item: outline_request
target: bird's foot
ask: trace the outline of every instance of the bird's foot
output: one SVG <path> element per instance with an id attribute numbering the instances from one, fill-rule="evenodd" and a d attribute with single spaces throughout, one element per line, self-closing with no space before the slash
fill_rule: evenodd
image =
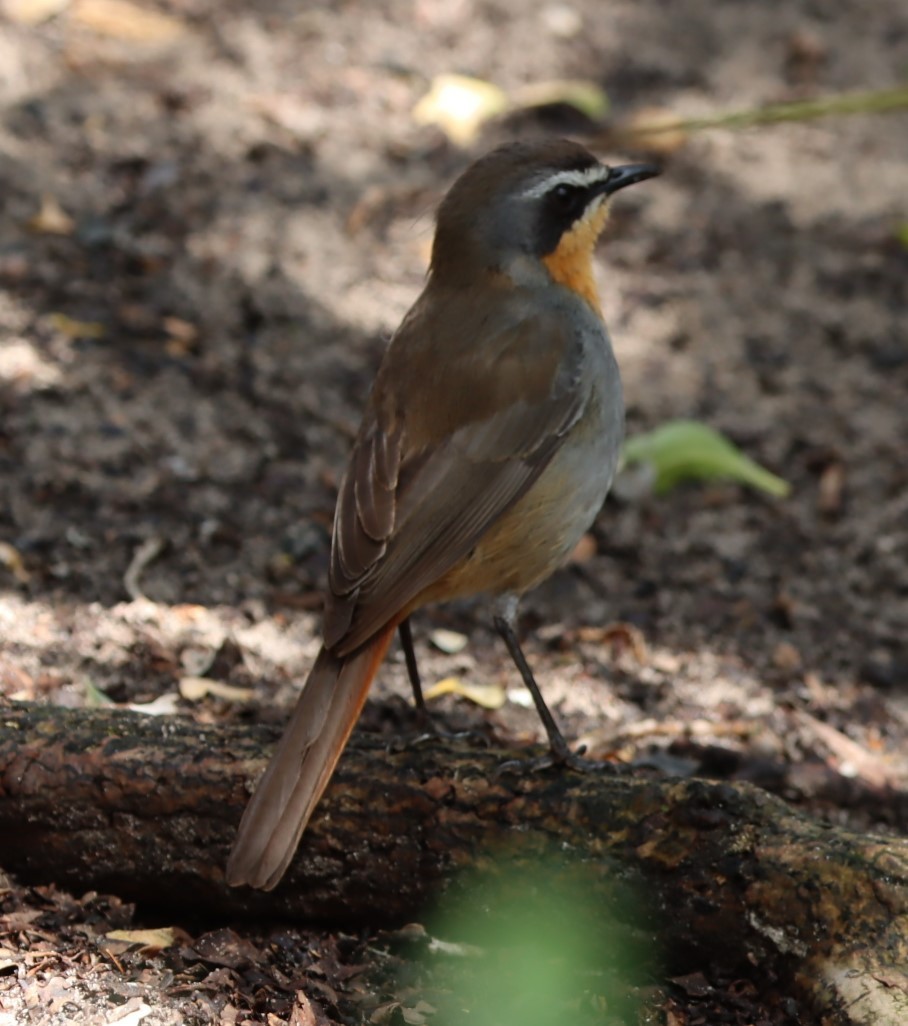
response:
<path id="1" fill-rule="evenodd" d="M 561 744 L 552 744 L 549 751 L 543 755 L 528 759 L 509 759 L 498 768 L 498 774 L 517 772 L 539 772 L 554 768 L 564 768 L 580 773 L 590 773 L 607 774 L 617 772 L 617 767 L 611 762 L 583 758 L 586 749 L 583 745 L 575 752 L 570 749 L 565 742 Z"/>
<path id="2" fill-rule="evenodd" d="M 389 752 L 399 752 L 434 742 L 456 743 L 469 742 L 478 747 L 489 748 L 489 738 L 483 731 L 475 729 L 460 731 L 451 731 L 439 726 L 427 715 L 419 715 L 417 729 L 415 733 L 400 737 L 389 743 L 388 748 Z"/>

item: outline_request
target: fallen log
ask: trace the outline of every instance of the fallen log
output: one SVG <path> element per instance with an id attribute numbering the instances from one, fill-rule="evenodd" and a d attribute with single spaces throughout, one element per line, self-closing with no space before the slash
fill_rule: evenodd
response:
<path id="1" fill-rule="evenodd" d="M 859 834 L 819 824 L 751 785 L 644 779 L 622 774 L 580 774 L 555 769 L 527 774 L 518 768 L 528 754 L 477 749 L 440 741 L 389 752 L 383 743 L 360 736 L 350 746 L 283 884 L 271 894 L 229 889 L 222 876 L 226 855 L 252 782 L 264 766 L 275 733 L 263 728 L 202 728 L 188 722 L 119 712 L 76 711 L 14 703 L 0 708 L 0 866 L 28 882 L 111 892 L 162 911 L 302 920 L 340 926 L 389 925 L 414 919 L 468 867 L 495 866 L 494 856 L 529 864 L 543 856 L 554 873 L 584 863 L 589 902 L 610 903 L 618 879 L 652 897 L 650 925 L 668 951 L 710 960 L 731 970 L 756 964 L 783 977 L 827 1024 L 891 1026 L 908 1022 L 908 841 Z"/>

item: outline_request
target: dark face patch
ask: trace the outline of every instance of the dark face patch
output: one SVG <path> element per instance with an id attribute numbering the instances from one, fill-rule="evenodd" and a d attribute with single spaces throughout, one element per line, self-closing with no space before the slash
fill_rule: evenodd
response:
<path id="1" fill-rule="evenodd" d="M 562 183 L 556 185 L 539 200 L 539 210 L 536 239 L 538 255 L 543 256 L 553 252 L 557 247 L 561 238 L 583 214 L 588 204 L 598 190 L 594 187 Z"/>

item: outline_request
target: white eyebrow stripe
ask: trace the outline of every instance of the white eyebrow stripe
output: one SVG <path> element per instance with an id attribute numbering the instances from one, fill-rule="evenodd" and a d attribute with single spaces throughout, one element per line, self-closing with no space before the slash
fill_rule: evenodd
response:
<path id="1" fill-rule="evenodd" d="M 564 184 L 581 188 L 587 188 L 597 183 L 605 181 L 610 175 L 610 169 L 602 165 L 597 165 L 581 170 L 567 170 L 550 175 L 524 191 L 523 195 L 530 199 L 541 197 L 560 185 Z"/>

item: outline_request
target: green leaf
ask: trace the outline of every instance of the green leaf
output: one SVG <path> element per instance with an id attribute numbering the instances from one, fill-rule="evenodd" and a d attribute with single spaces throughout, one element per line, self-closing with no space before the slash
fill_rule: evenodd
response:
<path id="1" fill-rule="evenodd" d="M 115 704 L 110 697 L 89 680 L 84 680 L 85 702 L 85 706 L 90 709 L 99 708 L 112 708 Z"/>
<path id="2" fill-rule="evenodd" d="M 625 445 L 624 460 L 627 464 L 641 462 L 651 465 L 655 475 L 654 490 L 660 494 L 668 491 L 683 480 L 695 480 L 728 479 L 748 485 L 779 498 L 787 496 L 790 490 L 788 483 L 761 467 L 739 450 L 723 436 L 706 425 L 693 421 L 680 420 L 667 423 L 653 431 L 629 439 Z"/>
<path id="3" fill-rule="evenodd" d="M 512 98 L 517 107 L 534 107 L 561 104 L 575 108 L 592 120 L 602 120 L 609 111 L 609 101 L 606 93 L 599 85 L 591 81 L 571 79 L 558 79 L 527 84 L 515 91 Z"/>

